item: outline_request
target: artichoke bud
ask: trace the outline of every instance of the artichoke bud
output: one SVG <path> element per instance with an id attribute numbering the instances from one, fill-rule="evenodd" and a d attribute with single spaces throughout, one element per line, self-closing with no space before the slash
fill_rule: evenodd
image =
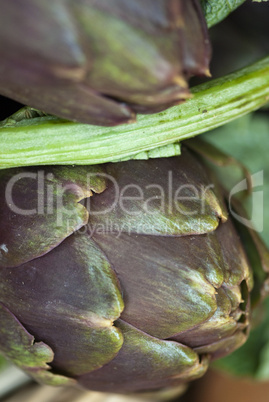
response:
<path id="1" fill-rule="evenodd" d="M 0 93 L 22 103 L 60 117 L 85 123 L 104 125 L 115 125 L 134 121 L 136 112 L 148 113 L 162 110 L 183 101 L 190 96 L 187 81 L 190 76 L 209 74 L 210 47 L 206 25 L 198 0 L 79 0 L 65 1 L 27 0 L 23 2 L 16 0 L 0 0 L 1 10 L 0 39 L 1 54 L 0 79 Z"/>
<path id="2" fill-rule="evenodd" d="M 111 163 L 100 166 L 25 168 L 2 170 L 0 174 L 0 226 L 0 352 L 39 381 L 52 385 L 77 383 L 91 390 L 123 393 L 159 389 L 178 385 L 204 375 L 210 361 L 230 353 L 245 342 L 249 328 L 250 294 L 253 285 L 252 270 L 232 218 L 228 214 L 222 190 L 212 179 L 203 162 L 191 151 L 184 147 L 180 157 Z"/>

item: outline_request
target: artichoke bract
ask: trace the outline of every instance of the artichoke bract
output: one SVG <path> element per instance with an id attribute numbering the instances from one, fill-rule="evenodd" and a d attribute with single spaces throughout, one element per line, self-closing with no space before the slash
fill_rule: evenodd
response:
<path id="1" fill-rule="evenodd" d="M 197 155 L 183 146 L 181 157 L 111 163 L 98 166 L 17 168 L 0 171 L 0 323 L 0 352 L 39 381 L 52 385 L 76 383 L 93 390 L 123 393 L 159 389 L 177 385 L 204 375 L 210 361 L 230 353 L 245 342 L 249 329 L 250 292 L 253 286 L 252 273 L 242 244 L 232 220 L 228 215 L 222 191 Z"/>
<path id="2" fill-rule="evenodd" d="M 198 0 L 73 0 L 67 2 L 63 0 L 56 0 L 52 2 L 45 0 L 0 0 L 1 12 L 0 37 L 1 56 L 0 73 L 0 94 L 48 113 L 79 122 L 101 125 L 115 125 L 134 121 L 136 112 L 145 113 L 156 112 L 178 103 L 189 97 L 187 81 L 190 76 L 207 74 L 210 57 L 210 46 L 205 21 Z"/>

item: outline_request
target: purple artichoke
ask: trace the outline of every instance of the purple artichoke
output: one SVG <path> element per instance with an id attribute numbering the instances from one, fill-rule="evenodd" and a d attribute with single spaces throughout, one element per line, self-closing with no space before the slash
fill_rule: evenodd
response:
<path id="1" fill-rule="evenodd" d="M 39 381 L 49 384 L 77 383 L 92 390 L 119 392 L 154 390 L 177 385 L 204 375 L 210 361 L 230 353 L 244 343 L 247 337 L 249 324 L 249 297 L 252 286 L 252 272 L 239 236 L 232 220 L 228 215 L 222 193 L 201 160 L 184 147 L 180 157 L 142 161 L 130 161 L 100 166 L 19 168 L 0 171 L 0 228 L 0 351 Z"/>
<path id="2" fill-rule="evenodd" d="M 210 48 L 206 26 L 199 0 L 72 0 L 67 2 L 63 0 L 0 0 L 1 12 L 0 37 L 1 56 L 0 73 L 0 94 L 46 112 L 68 119 L 97 125 L 114 125 L 133 121 L 136 112 L 146 113 L 159 111 L 183 101 L 190 96 L 187 81 L 191 75 L 207 75 L 210 56 Z"/>

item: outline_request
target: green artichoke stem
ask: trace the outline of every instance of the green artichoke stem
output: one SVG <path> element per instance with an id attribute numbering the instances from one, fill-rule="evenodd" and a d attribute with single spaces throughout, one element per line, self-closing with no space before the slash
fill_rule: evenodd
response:
<path id="1" fill-rule="evenodd" d="M 269 56 L 251 65 L 224 77 L 207 82 L 192 89 L 193 97 L 183 104 L 154 115 L 140 115 L 136 124 L 126 125 L 110 128 L 76 123 L 50 116 L 43 116 L 22 120 L 18 122 L 8 118 L 0 124 L 0 139 L 1 143 L 0 168 L 4 168 L 20 166 L 56 164 L 94 164 L 117 161 L 121 159 L 131 159 L 141 152 L 148 151 L 192 137 L 227 123 L 262 106 L 269 101 Z"/>

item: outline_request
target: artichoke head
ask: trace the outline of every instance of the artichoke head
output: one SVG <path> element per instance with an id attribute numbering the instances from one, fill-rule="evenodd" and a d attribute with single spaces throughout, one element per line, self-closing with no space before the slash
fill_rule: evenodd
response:
<path id="1" fill-rule="evenodd" d="M 210 57 L 210 46 L 205 21 L 198 0 L 70 0 L 56 0 L 52 2 L 45 0 L 0 0 L 1 12 L 0 37 L 1 56 L 0 73 L 0 94 L 14 99 L 22 103 L 60 117 L 85 123 L 104 125 L 114 125 L 133 121 L 136 112 L 147 113 L 156 112 L 181 102 L 190 96 L 187 81 L 190 76 L 207 74 Z"/>
<path id="2" fill-rule="evenodd" d="M 201 160 L 191 151 L 183 147 L 181 157 L 112 163 L 100 166 L 19 168 L 0 171 L 0 323 L 0 352 L 39 381 L 52 385 L 76 383 L 93 390 L 125 393 L 136 391 L 155 390 L 180 384 L 204 375 L 210 361 L 230 353 L 244 343 L 248 335 L 250 306 L 249 297 L 252 286 L 252 271 L 233 221 L 228 215 L 222 192 Z"/>

